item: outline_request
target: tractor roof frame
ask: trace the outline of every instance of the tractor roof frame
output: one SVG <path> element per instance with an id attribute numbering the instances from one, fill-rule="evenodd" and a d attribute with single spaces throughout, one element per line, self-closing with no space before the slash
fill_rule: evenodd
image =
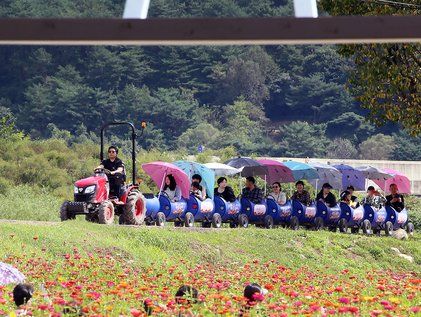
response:
<path id="1" fill-rule="evenodd" d="M 136 127 L 132 124 L 134 123 L 122 121 L 124 122 L 110 122 L 106 123 L 101 126 L 100 139 L 100 160 L 103 161 L 104 157 L 104 134 L 107 128 L 111 126 L 118 126 L 127 125 L 130 127 L 132 134 L 131 132 L 132 149 L 131 153 L 132 165 L 132 184 L 135 185 L 136 183 L 136 172 L 137 174 L 136 167 L 136 140 L 138 135 L 136 133 Z M 142 127 L 140 136 L 142 136 L 144 131 L 144 127 L 142 123 Z"/>
<path id="2" fill-rule="evenodd" d="M 421 16 L 337 16 L 335 17 L 305 18 L 282 17 L 260 18 L 188 18 L 166 19 L 161 18 L 137 19 L 37 19 L 24 18 L 0 19 L 0 45 L 254 45 L 337 44 L 388 43 L 421 43 Z"/>

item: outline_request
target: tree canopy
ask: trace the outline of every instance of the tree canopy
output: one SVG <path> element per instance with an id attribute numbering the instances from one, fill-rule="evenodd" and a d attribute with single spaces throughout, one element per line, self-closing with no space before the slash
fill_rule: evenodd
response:
<path id="1" fill-rule="evenodd" d="M 414 67 L 396 67 L 404 61 L 390 60 L 395 77 L 379 90 L 378 83 L 385 78 L 385 67 L 373 72 L 374 66 L 383 64 L 389 46 L 357 46 L 346 49 L 328 45 L 320 46 L 305 46 L 142 47 L 122 46 L 0 46 L 0 116 L 13 118 L 16 128 L 35 138 L 47 138 L 57 134 L 66 135 L 70 143 L 85 139 L 96 140 L 100 125 L 110 120 L 148 121 L 148 127 L 139 143 L 143 148 L 182 149 L 195 153 L 199 145 L 215 149 L 227 146 L 235 147 L 238 153 L 289 156 L 358 155 L 349 148 L 358 149 L 360 144 L 373 135 L 381 133 L 405 140 L 416 148 L 418 140 L 401 131 L 399 124 L 389 124 L 381 129 L 366 121 L 367 107 L 377 122 L 394 117 L 412 133 L 417 133 L 419 103 L 419 73 L 414 73 Z M 292 0 L 200 0 L 155 0 L 151 2 L 150 17 L 240 16 L 272 16 L 293 15 Z M 8 0 L 1 4 L 0 17 L 117 17 L 122 16 L 124 1 L 99 0 L 95 1 L 73 0 L 44 1 Z M 334 15 L 340 13 L 347 8 L 335 2 L 322 1 L 327 11 Z M 391 47 L 392 57 L 403 54 L 400 47 Z M 415 85 L 403 80 L 402 76 L 415 77 Z M 389 114 L 391 99 L 399 105 Z M 338 146 L 346 146 L 349 151 L 338 152 Z M 363 64 L 363 54 L 368 54 L 369 63 Z M 349 80 L 354 85 L 352 90 L 345 89 Z M 365 5 L 372 14 L 375 6 Z M 419 54 L 419 46 L 417 50 L 404 53 Z M 400 78 L 395 71 L 404 73 Z M 351 5 L 356 1 L 343 1 Z M 373 51 L 380 50 L 378 56 Z"/>

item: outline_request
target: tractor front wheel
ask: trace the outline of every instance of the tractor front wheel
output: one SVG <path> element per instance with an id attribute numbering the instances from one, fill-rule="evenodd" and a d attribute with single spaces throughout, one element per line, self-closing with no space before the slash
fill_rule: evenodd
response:
<path id="1" fill-rule="evenodd" d="M 100 204 L 100 205 L 98 209 L 98 222 L 101 224 L 105 224 L 109 225 L 113 223 L 115 214 L 114 211 L 114 205 L 109 201 L 105 201 Z"/>
<path id="2" fill-rule="evenodd" d="M 139 191 L 135 190 L 129 194 L 123 213 L 123 220 L 124 224 L 133 225 L 140 225 L 144 223 L 146 212 L 146 199 Z"/>
<path id="3" fill-rule="evenodd" d="M 68 202 L 66 201 L 61 205 L 60 212 L 60 217 L 61 221 L 65 221 L 70 219 L 68 212 Z"/>

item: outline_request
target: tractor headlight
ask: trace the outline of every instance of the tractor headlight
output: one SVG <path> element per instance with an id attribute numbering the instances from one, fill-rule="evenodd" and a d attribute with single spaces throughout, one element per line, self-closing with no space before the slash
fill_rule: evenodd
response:
<path id="1" fill-rule="evenodd" d="M 84 192 L 85 194 L 89 194 L 94 192 L 95 190 L 95 185 L 93 185 L 86 187 L 86 188 Z"/>
<path id="2" fill-rule="evenodd" d="M 76 186 L 74 186 L 74 194 L 77 194 L 78 192 L 78 187 Z"/>

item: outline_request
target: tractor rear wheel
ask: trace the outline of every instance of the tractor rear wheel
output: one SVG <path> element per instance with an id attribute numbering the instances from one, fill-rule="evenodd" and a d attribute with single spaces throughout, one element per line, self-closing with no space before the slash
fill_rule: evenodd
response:
<path id="1" fill-rule="evenodd" d="M 185 216 L 185 218 L 184 223 L 186 227 L 193 227 L 194 225 L 194 216 L 191 212 L 187 212 Z"/>
<path id="2" fill-rule="evenodd" d="M 390 236 L 393 231 L 393 226 L 392 222 L 388 221 L 387 221 L 385 225 L 385 232 L 386 236 Z"/>
<path id="3" fill-rule="evenodd" d="M 104 201 L 99 205 L 98 212 L 98 222 L 101 224 L 105 224 L 109 225 L 113 223 L 115 214 L 114 211 L 114 205 L 109 201 Z"/>
<path id="4" fill-rule="evenodd" d="M 212 217 L 212 224 L 213 228 L 220 228 L 222 225 L 222 218 L 220 214 L 218 213 L 214 213 Z"/>
<path id="5" fill-rule="evenodd" d="M 75 216 L 70 214 L 69 215 L 68 208 L 68 201 L 66 201 L 61 205 L 60 212 L 60 217 L 61 221 L 67 221 L 65 220 L 75 219 Z"/>
<path id="6" fill-rule="evenodd" d="M 139 225 L 143 224 L 145 218 L 146 212 L 146 200 L 144 196 L 137 190 L 133 190 L 128 196 L 123 212 L 123 220 L 124 224 L 131 225 Z"/>
<path id="7" fill-rule="evenodd" d="M 238 218 L 238 226 L 241 228 L 247 228 L 249 224 L 249 222 L 248 218 L 246 214 L 240 214 Z"/>
<path id="8" fill-rule="evenodd" d="M 272 229 L 274 225 L 274 221 L 272 216 L 268 215 L 266 215 L 264 219 L 264 227 L 267 229 Z"/>
<path id="9" fill-rule="evenodd" d="M 158 212 L 156 216 L 155 224 L 158 226 L 162 227 L 165 226 L 166 218 L 164 213 L 162 212 Z"/>

